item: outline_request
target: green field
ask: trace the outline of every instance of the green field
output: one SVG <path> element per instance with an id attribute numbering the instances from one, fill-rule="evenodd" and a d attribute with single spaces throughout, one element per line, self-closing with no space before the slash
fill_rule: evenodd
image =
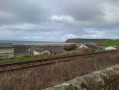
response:
<path id="1" fill-rule="evenodd" d="M 117 40 L 108 40 L 102 41 L 99 43 L 97 44 L 100 46 L 118 46 L 119 48 L 119 39 L 115 39 Z"/>
<path id="2" fill-rule="evenodd" d="M 110 39 L 82 39 L 79 38 L 75 39 L 69 39 L 65 42 L 69 42 L 69 43 L 71 42 L 74 43 L 72 42 L 76 43 L 74 42 L 81 43 L 83 42 L 88 43 L 94 43 L 102 41 L 108 40 Z"/>

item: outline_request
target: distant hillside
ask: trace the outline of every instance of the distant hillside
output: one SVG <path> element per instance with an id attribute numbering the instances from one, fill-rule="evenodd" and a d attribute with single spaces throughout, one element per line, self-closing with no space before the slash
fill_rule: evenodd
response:
<path id="1" fill-rule="evenodd" d="M 68 43 L 96 43 L 101 41 L 110 40 L 108 39 L 82 39 L 78 38 L 76 39 L 69 39 L 65 41 Z"/>
<path id="2" fill-rule="evenodd" d="M 115 39 L 117 40 L 108 40 L 102 41 L 97 44 L 100 46 L 118 46 L 119 48 L 119 39 Z"/>

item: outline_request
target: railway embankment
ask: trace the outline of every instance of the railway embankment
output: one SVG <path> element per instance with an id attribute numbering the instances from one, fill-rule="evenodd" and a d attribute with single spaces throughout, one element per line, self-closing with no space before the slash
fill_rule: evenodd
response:
<path id="1" fill-rule="evenodd" d="M 4 64 L 0 66 L 1 70 L 0 77 L 0 89 L 3 90 L 40 90 L 56 85 L 56 84 L 64 82 L 80 76 L 82 76 L 86 74 L 91 73 L 98 70 L 104 69 L 113 65 L 119 64 L 119 51 L 108 51 L 110 52 L 96 53 L 95 54 L 79 55 L 66 57 L 54 58 L 39 60 L 27 62 L 11 63 Z"/>
<path id="2" fill-rule="evenodd" d="M 113 55 L 114 57 L 114 53 L 115 55 L 118 54 L 119 50 L 114 50 L 116 51 L 109 51 L 94 53 L 85 54 L 75 55 L 64 56 L 60 56 L 49 58 L 40 59 L 32 60 L 24 61 L 16 62 L 6 63 L 0 64 L 0 73 L 5 72 L 17 70 L 22 69 L 31 68 L 39 66 L 47 65 L 56 63 L 65 62 L 71 61 L 76 59 L 79 58 L 85 58 L 83 57 L 87 58 L 90 57 L 88 58 L 92 57 L 99 56 L 107 54 L 109 55 L 110 53 L 112 57 Z"/>

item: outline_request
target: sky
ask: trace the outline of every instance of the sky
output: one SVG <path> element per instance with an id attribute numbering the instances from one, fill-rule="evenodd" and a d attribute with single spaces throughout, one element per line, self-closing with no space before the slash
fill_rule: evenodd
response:
<path id="1" fill-rule="evenodd" d="M 35 41 L 61 41 L 61 42 L 71 38 L 76 38 L 105 39 L 119 39 L 119 0 L 0 0 L 0 40 L 6 40 Z"/>

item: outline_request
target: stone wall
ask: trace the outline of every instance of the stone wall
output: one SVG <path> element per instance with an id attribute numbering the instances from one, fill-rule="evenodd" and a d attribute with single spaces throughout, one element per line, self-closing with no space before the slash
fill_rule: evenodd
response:
<path id="1" fill-rule="evenodd" d="M 72 80 L 62 83 L 50 88 L 44 89 L 47 90 L 119 90 L 119 64 L 118 64 L 100 71 L 96 71 L 94 72 L 83 76 L 77 77 Z"/>

